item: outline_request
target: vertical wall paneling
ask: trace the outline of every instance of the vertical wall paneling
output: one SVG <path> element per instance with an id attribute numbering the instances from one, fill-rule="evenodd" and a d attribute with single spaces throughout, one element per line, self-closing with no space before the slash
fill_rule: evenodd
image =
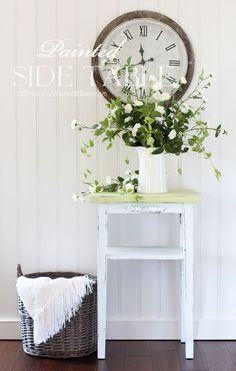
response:
<path id="1" fill-rule="evenodd" d="M 17 115 L 17 120 L 16 125 L 17 133 L 16 137 L 17 159 L 17 176 L 18 180 L 17 184 L 17 204 L 19 229 L 18 242 L 18 255 L 24 271 L 34 270 L 37 269 L 37 256 L 38 252 L 37 229 L 37 186 L 36 188 L 37 177 L 36 150 L 36 107 L 35 103 L 36 99 L 34 96 L 20 96 L 29 90 L 28 83 L 26 86 L 18 87 L 16 91 L 20 95 L 16 97 Z M 28 71 L 32 71 L 32 75 L 35 76 L 35 57 L 36 27 L 35 18 L 36 10 L 34 1 L 23 0 L 20 5 L 16 0 L 16 21 L 15 25 L 16 29 L 16 60 L 15 58 L 16 67 L 21 66 L 28 66 Z M 25 14 L 28 10 L 32 16 L 27 23 L 25 21 Z M 27 79 L 30 75 L 25 71 Z M 35 89 L 32 86 L 31 90 Z"/>
<path id="2" fill-rule="evenodd" d="M 218 233 L 215 232 L 215 228 L 219 231 L 220 220 L 219 203 L 215 201 L 219 199 L 220 193 L 220 183 L 216 181 L 215 177 L 208 161 L 203 159 L 201 162 L 201 173 L 200 177 L 201 181 L 202 200 L 201 205 L 201 246 L 207 246 L 207 249 L 201 249 L 201 255 L 202 261 L 201 266 L 202 272 L 201 279 L 204 284 L 204 291 L 202 287 L 201 305 L 202 315 L 208 317 L 216 317 L 217 311 L 218 299 L 217 295 L 218 286 L 213 284 L 217 281 L 218 268 L 217 253 L 219 242 Z M 201 55 L 198 62 L 199 69 L 201 68 L 200 63 L 205 69 L 206 73 L 213 73 L 214 77 L 212 86 L 207 95 L 209 100 L 208 107 L 211 113 L 210 120 L 213 126 L 217 125 L 219 121 L 219 103 L 220 88 L 219 83 L 220 79 L 218 66 L 219 64 L 218 56 L 219 38 L 219 26 L 218 22 L 219 16 L 219 8 L 215 6 L 213 1 L 209 1 L 207 4 L 203 2 L 200 3 L 200 11 L 199 13 L 201 20 L 200 43 L 198 51 L 201 50 Z M 214 153 L 213 160 L 219 167 L 219 142 L 211 138 L 207 143 L 209 148 Z M 207 15 L 211 10 L 211 32 L 208 32 L 209 26 L 209 19 Z M 210 117 L 208 111 L 204 116 Z M 211 45 L 211 53 L 209 53 L 209 45 Z M 209 296 L 209 291 L 212 294 Z"/>
<path id="3" fill-rule="evenodd" d="M 0 76 L 1 80 L 0 91 L 1 102 L 0 107 L 1 122 L 0 151 L 1 164 L 0 169 L 0 182 L 1 186 L 0 199 L 1 208 L 0 223 L 0 271 L 2 284 L 0 286 L 1 301 L 0 314 L 0 336 L 4 336 L 4 319 L 9 325 L 9 332 L 11 332 L 11 326 L 10 321 L 16 318 L 17 313 L 16 309 L 15 286 L 16 263 L 18 256 L 17 247 L 18 249 L 18 237 L 19 233 L 18 224 L 17 193 L 16 184 L 17 186 L 17 163 L 16 140 L 17 129 L 16 124 L 16 119 L 17 115 L 15 103 L 13 79 L 13 72 L 15 61 L 15 2 L 11 0 L 5 4 L 1 2 L 0 21 L 1 27 L 0 38 L 2 47 L 4 51 L 1 60 L 1 65 Z M 14 331 L 10 334 L 14 337 Z"/>
<path id="4" fill-rule="evenodd" d="M 58 87 L 57 107 L 58 115 L 58 141 L 57 145 L 58 149 L 58 201 L 60 206 L 58 212 L 58 248 L 59 256 L 58 260 L 60 268 L 69 269 L 76 269 L 76 260 L 71 258 L 77 254 L 76 235 L 77 224 L 76 215 L 76 205 L 72 201 L 71 196 L 76 190 L 75 186 L 76 182 L 76 177 L 75 173 L 76 165 L 76 145 L 75 138 L 76 134 L 71 130 L 70 123 L 76 116 L 76 71 L 76 58 L 63 58 L 57 57 L 57 63 L 58 69 L 66 76 L 57 82 L 62 85 Z M 64 42 L 68 48 L 76 48 L 76 28 L 77 21 L 76 4 L 75 0 L 70 0 L 65 3 L 63 0 L 58 0 L 57 5 L 57 35 L 58 39 L 68 39 Z"/>
<path id="5" fill-rule="evenodd" d="M 222 272 L 218 271 L 220 280 L 216 281 L 220 288 L 221 298 L 221 306 L 218 314 L 225 318 L 231 317 L 235 319 L 236 309 L 236 296 L 232 286 L 235 281 L 235 261 L 236 257 L 235 248 L 236 243 L 234 230 L 235 226 L 235 212 L 236 200 L 234 191 L 236 186 L 235 171 L 235 155 L 236 157 L 235 141 L 236 129 L 233 116 L 233 110 L 235 99 L 235 92 L 236 76 L 232 77 L 231 81 L 227 83 L 227 77 L 229 73 L 229 65 L 236 63 L 236 56 L 234 52 L 229 60 L 227 57 L 227 50 L 229 50 L 232 38 L 229 36 L 235 34 L 236 28 L 233 15 L 235 8 L 235 1 L 229 0 L 226 7 L 224 1 L 219 1 L 220 23 L 219 25 L 220 29 L 220 45 L 219 54 L 220 84 L 220 107 L 219 118 L 230 131 L 229 136 L 222 141 L 221 146 L 221 166 L 223 175 L 222 180 L 220 185 L 221 189 L 220 196 L 221 194 L 221 222 L 219 238 L 220 240 L 219 258 L 222 265 Z"/>
<path id="6" fill-rule="evenodd" d="M 233 108 L 235 100 L 235 77 L 231 70 L 236 61 L 236 53 L 231 43 L 236 30 L 234 19 L 236 5 L 234 0 L 201 1 L 187 0 L 117 0 L 110 2 L 103 0 L 33 0 L 10 0 L 0 5 L 0 34 L 2 50 L 0 76 L 1 116 L 0 157 L 0 282 L 5 282 L 0 287 L 0 338 L 13 338 L 19 336 L 17 321 L 15 278 L 16 263 L 20 262 L 25 271 L 62 269 L 96 273 L 96 249 L 97 235 L 95 206 L 88 203 L 72 203 L 71 194 L 86 189 L 82 174 L 88 168 L 92 171 L 93 177 L 105 182 L 106 175 L 114 176 L 123 175 L 128 168 L 137 169 L 137 155 L 135 149 L 130 149 L 117 142 L 112 150 L 107 151 L 101 143 L 97 145 L 88 159 L 81 154 L 80 147 L 90 136 L 88 131 L 78 132 L 70 130 L 70 122 L 76 117 L 80 123 L 93 124 L 103 118 L 107 111 L 104 98 L 98 93 L 95 85 L 90 83 L 91 73 L 90 58 L 50 58 L 36 57 L 42 42 L 54 38 L 66 39 L 65 47 L 91 49 L 99 33 L 112 19 L 124 13 L 135 10 L 155 10 L 172 18 L 183 27 L 192 42 L 196 58 L 195 82 L 202 67 L 214 74 L 213 85 L 207 94 L 209 99 L 208 109 L 204 115 L 214 125 L 221 122 L 230 130 L 230 135 L 217 141 L 208 137 L 207 144 L 214 154 L 213 159 L 222 172 L 222 182 L 217 182 L 207 161 L 189 153 L 182 157 L 183 176 L 173 172 L 168 179 L 169 188 L 194 188 L 202 192 L 201 207 L 196 209 L 195 252 L 195 338 L 234 338 L 236 325 L 236 297 L 234 293 L 235 271 L 235 186 L 235 129 Z M 111 261 L 108 267 L 108 338 L 114 338 L 178 338 L 180 279 L 179 263 L 173 262 L 159 262 Z M 112 216 L 110 223 L 109 245 L 133 246 L 178 244 L 178 217 L 171 215 L 146 216 Z M 14 97 L 13 70 L 17 65 L 29 66 L 32 71 L 32 86 L 19 86 Z M 71 82 L 72 86 L 58 86 L 61 68 L 70 75 L 63 77 L 64 82 Z M 46 84 L 54 73 L 50 86 L 36 86 L 37 73 L 36 66 L 40 68 L 39 83 Z M 173 158 L 167 157 L 167 167 L 173 166 Z M 130 164 L 125 164 L 124 157 L 129 152 Z"/>
<path id="7" fill-rule="evenodd" d="M 57 120 L 58 116 L 57 107 L 57 87 L 56 82 L 57 74 L 55 74 L 52 83 L 48 86 L 42 86 L 38 87 L 38 93 L 43 93 L 38 99 L 38 143 L 39 159 L 38 163 L 39 167 L 39 196 L 40 236 L 39 263 L 39 269 L 56 269 L 58 265 L 57 250 L 57 246 L 58 240 L 57 236 L 58 222 L 58 216 L 56 212 L 59 208 L 58 199 L 58 160 L 57 134 L 58 124 Z M 37 50 L 39 50 L 42 43 L 46 40 L 55 39 L 57 30 L 56 16 L 57 12 L 56 1 L 44 1 L 37 1 L 37 13 L 38 25 L 37 34 L 38 38 L 37 43 Z M 41 67 L 40 83 L 45 85 L 49 84 L 50 78 L 56 70 L 57 64 L 56 58 L 41 57 L 37 59 L 37 65 Z M 49 67 L 44 68 L 45 65 Z"/>
<path id="8" fill-rule="evenodd" d="M 78 208 L 78 266 L 81 271 L 91 271 L 95 274 L 96 268 L 96 216 L 94 205 L 79 203 L 73 206 Z M 91 76 L 91 59 L 84 56 L 77 58 L 77 118 L 80 123 L 91 125 L 97 121 L 97 103 L 95 86 L 91 86 L 90 82 Z M 87 49 L 92 50 L 96 38 L 97 20 L 97 4 L 93 0 L 89 0 L 85 2 L 79 0 L 77 7 L 77 33 L 76 37 L 77 45 Z M 78 141 L 78 147 L 77 170 L 79 178 L 79 191 L 87 189 L 83 183 L 84 179 L 83 174 L 87 167 L 93 174 L 92 180 L 98 176 L 98 169 L 97 154 L 95 150 L 91 151 L 92 157 L 86 158 L 81 153 L 80 148 L 82 144 L 87 142 L 90 135 L 91 134 L 87 131 L 77 133 Z"/>

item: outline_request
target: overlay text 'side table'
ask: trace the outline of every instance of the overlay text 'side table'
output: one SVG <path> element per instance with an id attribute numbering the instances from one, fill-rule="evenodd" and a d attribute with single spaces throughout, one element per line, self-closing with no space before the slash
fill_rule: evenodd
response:
<path id="1" fill-rule="evenodd" d="M 99 193 L 91 195 L 90 202 L 97 203 L 98 215 L 98 240 L 97 263 L 98 291 L 98 359 L 105 359 L 106 330 L 107 286 L 107 262 L 109 259 L 148 260 L 177 260 L 181 262 L 181 342 L 185 342 L 186 358 L 191 360 L 194 356 L 193 317 L 193 230 L 194 204 L 198 203 L 200 199 L 200 195 L 195 191 L 189 190 L 181 190 L 158 194 L 138 194 L 138 203 L 137 200 L 137 194 L 125 195 L 121 195 L 117 193 Z M 110 214 L 146 214 L 175 213 L 179 215 L 179 246 L 175 247 L 132 247 L 128 248 L 122 247 L 112 247 L 108 246 L 108 219 Z"/>

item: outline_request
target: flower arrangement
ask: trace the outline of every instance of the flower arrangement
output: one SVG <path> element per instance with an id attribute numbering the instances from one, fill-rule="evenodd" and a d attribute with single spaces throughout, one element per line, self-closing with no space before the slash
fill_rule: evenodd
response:
<path id="1" fill-rule="evenodd" d="M 71 123 L 72 128 L 80 130 L 89 129 L 92 131 L 92 136 L 88 143 L 83 143 L 81 150 L 83 154 L 87 155 L 90 148 L 94 146 L 94 141 L 101 138 L 102 142 L 107 143 L 107 149 L 111 148 L 116 138 L 122 139 L 127 146 L 136 147 L 142 146 L 150 149 L 151 154 L 171 153 L 178 156 L 189 151 L 198 153 L 209 160 L 218 181 L 221 176 L 220 172 L 215 166 L 212 160 L 212 153 L 206 148 L 204 143 L 206 139 L 212 132 L 216 138 L 221 134 L 227 134 L 220 124 L 216 127 L 211 127 L 208 121 L 202 120 L 201 115 L 206 108 L 207 100 L 205 97 L 205 92 L 211 85 L 212 74 L 205 76 L 203 71 L 202 71 L 194 88 L 187 96 L 179 101 L 175 100 L 175 94 L 177 90 L 181 90 L 183 85 L 187 83 L 186 79 L 183 77 L 177 82 L 172 83 L 170 94 L 162 91 L 164 80 L 169 77 L 164 75 L 160 82 L 155 76 L 149 76 L 149 84 L 147 87 L 142 84 L 136 85 L 133 78 L 134 65 L 132 65 L 131 58 L 128 58 L 127 63 L 115 71 L 119 74 L 123 74 L 128 71 L 128 84 L 133 86 L 127 97 L 127 103 L 123 103 L 120 97 L 107 104 L 109 111 L 106 117 L 97 124 L 90 127 L 86 125 L 80 124 L 75 120 Z M 113 183 L 106 186 L 96 185 L 96 192 L 112 189 L 112 191 L 116 191 L 120 188 L 119 177 Z M 178 170 L 181 175 L 182 171 L 180 167 Z"/>
<path id="2" fill-rule="evenodd" d="M 119 176 L 115 179 L 108 176 L 106 178 L 106 184 L 101 184 L 97 179 L 93 182 L 89 182 L 87 179 L 91 172 L 87 169 L 84 175 L 85 180 L 84 183 L 88 186 L 87 190 L 86 190 L 79 195 L 75 194 L 72 195 L 72 199 L 76 201 L 78 200 L 84 202 L 86 197 L 87 196 L 92 193 L 107 192 L 117 192 L 121 194 L 128 194 L 137 193 L 138 183 L 138 169 L 133 172 L 129 169 L 125 171 L 124 177 Z"/>

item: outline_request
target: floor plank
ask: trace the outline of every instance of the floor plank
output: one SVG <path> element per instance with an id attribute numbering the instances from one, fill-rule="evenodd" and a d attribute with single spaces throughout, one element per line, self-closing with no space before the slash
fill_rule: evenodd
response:
<path id="1" fill-rule="evenodd" d="M 208 370 L 208 366 L 206 361 L 203 355 L 198 341 L 194 341 L 194 359 L 192 360 L 187 360 L 185 357 L 185 344 L 181 344 L 180 341 L 176 346 L 178 353 L 180 363 L 181 367 L 181 370 L 185 371 L 198 371 L 202 370 L 203 371 Z"/>
<path id="2" fill-rule="evenodd" d="M 127 356 L 125 359 L 125 371 L 152 371 L 152 357 L 150 356 Z"/>
<path id="3" fill-rule="evenodd" d="M 195 341 L 195 358 L 192 360 L 185 360 L 185 346 L 178 341 L 107 341 L 107 351 L 105 360 L 97 360 L 97 354 L 95 353 L 87 357 L 72 359 L 49 359 L 30 356 L 24 353 L 22 347 L 22 342 L 18 341 L 0 341 L 0 371 L 236 371 L 236 341 Z"/>
<path id="4" fill-rule="evenodd" d="M 114 341 L 107 341 L 106 348 L 106 359 L 104 360 L 99 360 L 98 363 L 97 370 L 100 371 L 123 371 L 125 367 L 125 342 L 123 341 L 116 341 L 112 340 Z"/>
<path id="5" fill-rule="evenodd" d="M 125 355 L 128 356 L 149 356 L 151 355 L 151 351 L 150 342 L 148 341 L 134 340 L 136 341 L 126 341 L 125 344 Z"/>
<path id="6" fill-rule="evenodd" d="M 155 341 L 149 341 L 151 350 L 177 350 L 177 345 L 181 342 L 177 341 L 172 341 L 164 340 L 166 341 L 157 340 Z"/>
<path id="7" fill-rule="evenodd" d="M 202 353 L 205 358 L 206 361 L 209 369 L 209 371 L 235 371 L 235 368 L 233 362 L 229 353 L 226 345 L 225 342 L 221 341 L 203 341 L 199 343 L 199 345 Z"/>
<path id="8" fill-rule="evenodd" d="M 152 351 L 152 353 L 153 371 L 181 371 L 178 355 L 176 351 L 169 350 L 167 351 Z"/>
<path id="9" fill-rule="evenodd" d="M 230 341 L 225 341 L 226 346 L 230 354 L 236 354 L 236 341 L 232 341 L 234 340 Z"/>

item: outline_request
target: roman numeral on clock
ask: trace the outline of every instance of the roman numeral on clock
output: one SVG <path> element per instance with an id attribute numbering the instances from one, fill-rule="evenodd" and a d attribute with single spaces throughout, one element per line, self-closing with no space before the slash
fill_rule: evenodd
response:
<path id="1" fill-rule="evenodd" d="M 111 46 L 118 48 L 119 48 L 119 44 L 118 46 L 114 41 L 111 43 Z"/>
<path id="2" fill-rule="evenodd" d="M 168 51 L 176 47 L 176 44 L 174 43 L 170 45 L 165 48 L 166 51 Z"/>
<path id="3" fill-rule="evenodd" d="M 180 66 L 180 60 L 169 60 L 169 66 Z"/>
<path id="4" fill-rule="evenodd" d="M 170 75 L 167 75 L 166 78 L 170 83 L 172 83 L 176 82 L 176 79 Z"/>
<path id="5" fill-rule="evenodd" d="M 139 36 L 146 37 L 147 37 L 147 26 L 143 25 L 145 26 L 140 26 L 140 32 Z"/>
<path id="6" fill-rule="evenodd" d="M 129 94 L 131 89 L 131 85 L 127 85 L 123 86 L 124 87 L 120 90 L 125 94 Z"/>
<path id="7" fill-rule="evenodd" d="M 129 30 L 128 29 L 124 31 L 123 32 L 127 38 L 128 41 L 132 39 L 133 39 L 133 37 Z"/>

